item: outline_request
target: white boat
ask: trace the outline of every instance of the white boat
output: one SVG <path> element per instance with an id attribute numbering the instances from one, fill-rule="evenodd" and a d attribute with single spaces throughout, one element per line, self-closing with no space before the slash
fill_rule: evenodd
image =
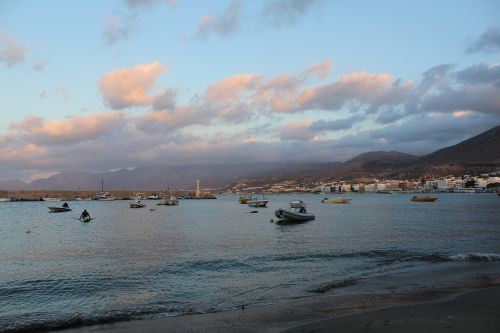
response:
<path id="1" fill-rule="evenodd" d="M 168 206 L 177 205 L 179 204 L 179 201 L 175 196 L 171 195 L 167 198 L 163 199 L 159 202 L 158 201 L 157 205 L 164 205 Z"/>
<path id="2" fill-rule="evenodd" d="M 113 196 L 108 192 L 104 192 L 100 191 L 102 192 L 97 192 L 96 195 L 95 200 L 104 201 L 111 201 L 115 200 L 115 197 Z"/>
<path id="3" fill-rule="evenodd" d="M 8 202 L 12 201 L 11 198 L 0 198 L 0 202 Z"/>
<path id="4" fill-rule="evenodd" d="M 147 206 L 139 200 L 143 197 L 136 195 L 134 188 L 134 201 L 132 202 L 130 202 L 129 207 L 132 208 L 143 208 Z"/>
<path id="5" fill-rule="evenodd" d="M 156 194 L 153 194 L 147 197 L 148 200 L 158 200 L 160 199 L 159 195 L 155 193 Z"/>
<path id="6" fill-rule="evenodd" d="M 290 202 L 290 209 L 283 209 L 281 208 L 275 211 L 275 216 L 281 220 L 278 222 L 291 223 L 298 223 L 316 219 L 315 218 L 315 215 L 307 212 L 305 203 L 300 200 L 297 200 Z"/>
<path id="7" fill-rule="evenodd" d="M 104 180 L 105 179 L 101 178 L 101 192 L 97 192 L 96 195 L 95 200 L 106 201 L 110 201 L 115 200 L 115 197 L 113 196 L 108 192 L 104 192 Z"/>
<path id="8" fill-rule="evenodd" d="M 61 201 L 61 199 L 59 198 L 46 197 L 42 199 L 44 200 L 42 201 Z"/>
<path id="9" fill-rule="evenodd" d="M 343 198 L 325 198 L 320 202 L 325 203 L 332 203 L 347 204 L 351 202 L 352 200 L 353 199 Z"/>

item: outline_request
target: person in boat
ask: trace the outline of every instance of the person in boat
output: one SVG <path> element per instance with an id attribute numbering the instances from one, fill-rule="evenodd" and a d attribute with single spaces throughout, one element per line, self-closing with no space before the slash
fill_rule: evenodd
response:
<path id="1" fill-rule="evenodd" d="M 299 210 L 299 213 L 306 213 L 306 208 L 305 207 L 301 207 Z"/>
<path id="2" fill-rule="evenodd" d="M 86 220 L 84 219 L 90 219 L 90 215 L 86 209 L 85 208 L 80 217 L 80 219 Z"/>
<path id="3" fill-rule="evenodd" d="M 66 202 L 64 202 L 62 206 L 62 207 L 67 208 L 69 207 L 68 203 Z"/>

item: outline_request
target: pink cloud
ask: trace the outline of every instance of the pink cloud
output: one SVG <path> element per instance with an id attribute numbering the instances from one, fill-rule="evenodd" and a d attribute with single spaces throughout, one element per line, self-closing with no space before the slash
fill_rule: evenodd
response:
<path id="1" fill-rule="evenodd" d="M 135 106 L 148 106 L 154 103 L 156 96 L 151 95 L 150 91 L 153 87 L 157 78 L 169 69 L 165 66 L 162 66 L 158 61 L 148 64 L 143 64 L 130 68 L 123 68 L 104 74 L 99 84 L 100 90 L 106 102 L 114 109 L 122 109 Z"/>
<path id="2" fill-rule="evenodd" d="M 127 117 L 125 113 L 119 112 L 112 112 L 110 113 L 98 113 L 85 116 L 73 117 L 62 120 L 53 120 L 45 121 L 42 117 L 36 116 L 27 116 L 23 122 L 11 124 L 10 128 L 18 132 L 18 137 L 22 138 L 37 145 L 48 143 L 69 143 L 82 140 L 90 140 L 95 138 L 113 134 L 114 131 L 123 127 L 127 121 Z"/>
<path id="3" fill-rule="evenodd" d="M 217 101 L 232 100 L 240 98 L 242 92 L 255 89 L 260 86 L 260 76 L 253 74 L 238 74 L 223 80 L 215 83 L 209 86 L 206 93 L 206 96 L 209 101 Z"/>

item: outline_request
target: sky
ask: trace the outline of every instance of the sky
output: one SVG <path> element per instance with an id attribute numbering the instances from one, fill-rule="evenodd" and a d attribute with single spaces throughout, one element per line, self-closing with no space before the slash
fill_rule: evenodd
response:
<path id="1" fill-rule="evenodd" d="M 21 179 L 27 181 L 61 172 L 99 172 L 147 165 L 266 162 L 343 161 L 367 151 L 396 151 L 420 155 L 454 144 L 500 124 L 500 1 L 389 1 L 268 0 L 264 1 L 222 0 L 167 0 L 47 1 L 3 0 L 0 4 L 0 179 Z"/>

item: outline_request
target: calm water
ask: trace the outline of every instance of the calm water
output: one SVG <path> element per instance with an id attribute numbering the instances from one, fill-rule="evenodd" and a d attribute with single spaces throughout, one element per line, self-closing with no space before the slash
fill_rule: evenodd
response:
<path id="1" fill-rule="evenodd" d="M 282 301 L 287 299 L 314 295 L 314 291 L 334 282 L 352 278 L 379 275 L 426 265 L 437 265 L 454 259 L 472 265 L 474 260 L 500 260 L 500 198 L 490 194 L 439 194 L 440 201 L 433 203 L 414 203 L 409 201 L 411 195 L 344 195 L 354 199 L 350 205 L 321 204 L 319 195 L 271 196 L 268 209 L 259 209 L 259 214 L 247 214 L 248 206 L 238 204 L 236 196 L 223 196 L 216 200 L 184 200 L 177 206 L 156 206 L 156 201 L 148 201 L 146 209 L 128 209 L 128 201 L 100 202 L 69 202 L 74 212 L 50 214 L 47 207 L 62 204 L 58 202 L 28 202 L 0 203 L 0 331 L 98 322 L 118 319 L 147 318 L 198 312 L 220 311 L 243 305 L 258 305 Z M 269 221 L 276 209 L 299 197 L 308 204 L 308 210 L 316 215 L 315 221 L 294 225 L 278 225 Z M 78 221 L 78 216 L 85 207 L 97 219 L 87 224 Z"/>

